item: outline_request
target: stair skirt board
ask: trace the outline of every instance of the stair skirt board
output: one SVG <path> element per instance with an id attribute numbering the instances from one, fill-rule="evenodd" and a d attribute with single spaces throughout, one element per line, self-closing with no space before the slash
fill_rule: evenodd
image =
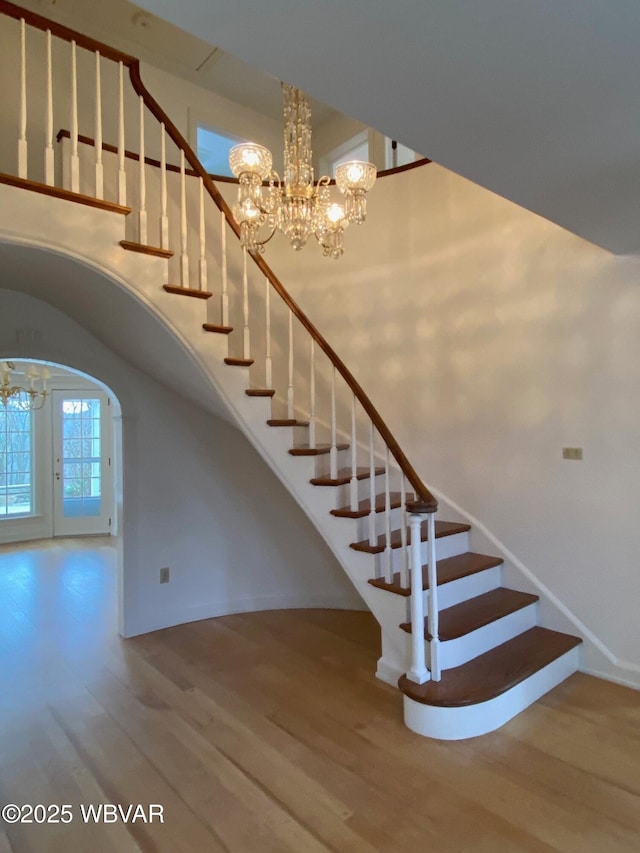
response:
<path id="1" fill-rule="evenodd" d="M 579 669 L 579 648 L 575 647 L 508 690 L 492 699 L 480 703 L 458 707 L 427 706 L 404 695 L 404 721 L 408 728 L 420 735 L 441 740 L 459 740 L 475 737 L 495 731 Z"/>

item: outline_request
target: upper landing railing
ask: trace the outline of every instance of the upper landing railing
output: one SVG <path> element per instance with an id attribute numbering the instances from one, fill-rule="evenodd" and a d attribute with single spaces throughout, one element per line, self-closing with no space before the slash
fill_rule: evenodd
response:
<path id="1" fill-rule="evenodd" d="M 4 0 L 0 0 L 4 24 L 14 35 L 3 44 L 4 60 L 20 71 L 2 86 L 7 105 L 3 121 L 10 121 L 13 97 L 17 119 L 17 166 L 3 165 L 2 171 L 17 174 L 18 179 L 67 190 L 133 208 L 136 243 L 172 258 L 170 266 L 184 291 L 204 297 L 212 296 L 209 285 L 215 267 L 219 289 L 219 313 L 210 327 L 231 332 L 229 315 L 235 311 L 242 329 L 240 362 L 253 365 L 258 354 L 264 359 L 264 392 L 276 387 L 278 375 L 286 392 L 286 420 L 295 423 L 299 411 L 309 419 L 309 450 L 317 449 L 317 431 L 327 431 L 331 480 L 348 482 L 351 512 L 367 516 L 368 543 L 373 553 L 380 553 L 381 571 L 390 582 L 397 568 L 404 586 L 409 586 L 410 553 L 419 561 L 420 527 L 415 528 L 416 513 L 429 516 L 430 634 L 437 639 L 437 616 L 433 517 L 438 503 L 418 475 L 374 405 L 339 356 L 298 305 L 261 255 L 249 255 L 264 283 L 258 296 L 239 240 L 226 240 L 229 228 L 237 239 L 240 231 L 227 202 L 183 136 L 142 82 L 138 59 Z M 414 658 L 412 678 L 427 680 L 421 632 L 413 630 Z M 55 127 L 69 126 L 68 152 L 55 147 Z M 416 608 L 422 608 L 422 571 L 412 572 Z M 400 509 L 400 558 L 392 538 L 392 520 Z M 365 470 L 371 482 L 367 502 L 360 501 L 359 482 Z M 382 507 L 375 492 L 380 460 L 383 464 L 384 498 Z M 349 456 L 347 468 L 338 469 L 339 454 L 346 446 L 338 438 L 348 438 Z M 250 316 L 250 303 L 262 301 L 260 320 Z M 408 543 L 407 514 L 412 512 L 413 544 Z M 115 151 L 103 142 L 106 135 L 116 142 Z M 415 611 L 413 624 L 421 624 L 420 610 Z M 321 418 L 323 394 L 327 416 Z M 125 68 L 132 87 L 125 87 Z M 320 365 L 318 353 L 323 353 L 327 361 Z M 270 303 L 273 290 L 280 299 Z M 82 144 L 92 136 L 93 146 Z"/>

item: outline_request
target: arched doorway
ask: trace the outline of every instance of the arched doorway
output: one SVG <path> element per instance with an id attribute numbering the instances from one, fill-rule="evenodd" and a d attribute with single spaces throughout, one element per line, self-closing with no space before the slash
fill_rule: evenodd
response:
<path id="1" fill-rule="evenodd" d="M 42 373 L 46 374 L 46 397 L 30 409 L 28 391 L 14 393 L 0 404 L 0 589 L 9 609 L 5 617 L 12 618 L 11 606 L 35 619 L 42 602 L 56 603 L 49 612 L 73 613 L 73 624 L 78 627 L 86 617 L 113 633 L 122 622 L 121 602 L 122 572 L 118 535 L 119 521 L 116 507 L 121 506 L 120 405 L 113 391 L 98 380 L 78 370 L 55 363 L 36 360 L 5 358 L 0 354 L 0 372 L 10 370 L 11 387 L 29 388 L 36 374 L 35 388 L 43 389 Z"/>
<path id="2" fill-rule="evenodd" d="M 0 404 L 0 543 L 76 535 L 108 535 L 115 531 L 117 520 L 115 513 L 115 473 L 118 462 L 114 447 L 114 416 L 120 409 L 115 395 L 100 382 L 78 371 L 56 364 L 28 360 L 8 361 L 0 358 L 0 366 L 11 370 L 8 380 L 12 387 L 28 389 L 34 375 L 46 373 L 46 379 L 34 382 L 36 388 L 46 385 L 46 397 L 36 399 L 36 408 L 29 407 L 29 397 L 26 391 L 13 393 Z"/>

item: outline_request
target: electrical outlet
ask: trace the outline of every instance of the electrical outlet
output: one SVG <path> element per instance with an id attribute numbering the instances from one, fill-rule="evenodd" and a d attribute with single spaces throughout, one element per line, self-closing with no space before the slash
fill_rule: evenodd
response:
<path id="1" fill-rule="evenodd" d="M 579 447 L 563 447 L 562 450 L 562 458 L 566 460 L 575 460 L 579 461 L 583 459 L 583 448 Z"/>
<path id="2" fill-rule="evenodd" d="M 161 584 L 165 583 L 169 583 L 170 579 L 170 571 L 169 567 L 164 567 L 160 569 L 160 582 Z"/>

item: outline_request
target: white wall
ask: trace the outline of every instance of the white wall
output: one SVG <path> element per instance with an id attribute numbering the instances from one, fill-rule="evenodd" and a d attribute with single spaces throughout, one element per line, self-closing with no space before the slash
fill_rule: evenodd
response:
<path id="1" fill-rule="evenodd" d="M 234 611 L 301 606 L 359 607 L 363 604 L 316 531 L 244 438 L 230 426 L 188 402 L 129 365 L 65 315 L 41 301 L 13 291 L 0 289 L 0 352 L 53 361 L 89 373 L 112 389 L 122 406 L 124 496 L 120 543 L 124 557 L 125 635 L 131 635 L 191 620 Z M 16 352 L 17 330 L 30 330 L 28 352 Z M 172 579 L 168 585 L 159 586 L 159 568 L 169 565 Z M 0 281 L 0 287 L 10 287 L 12 282 Z"/>
<path id="2" fill-rule="evenodd" d="M 443 492 L 484 523 L 606 646 L 613 657 L 632 665 L 628 677 L 640 684 L 640 653 L 637 605 L 640 600 L 640 531 L 636 518 L 640 497 L 640 261 L 614 256 L 433 164 L 378 181 L 370 196 L 368 223 L 347 231 L 345 256 L 338 262 L 323 259 L 312 245 L 295 254 L 279 238 L 268 245 L 267 260 L 362 383 L 425 481 Z M 562 446 L 583 446 L 583 462 L 562 461 Z"/>

